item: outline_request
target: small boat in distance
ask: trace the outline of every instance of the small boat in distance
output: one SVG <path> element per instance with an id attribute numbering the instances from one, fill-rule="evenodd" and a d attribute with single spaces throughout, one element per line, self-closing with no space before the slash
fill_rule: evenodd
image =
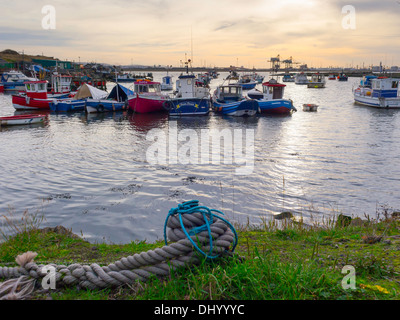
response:
<path id="1" fill-rule="evenodd" d="M 307 87 L 310 88 L 324 88 L 326 83 L 324 75 L 319 73 L 315 73 L 311 75 L 311 78 L 307 84 Z"/>
<path id="2" fill-rule="evenodd" d="M 303 111 L 308 111 L 313 112 L 317 111 L 318 107 L 318 105 L 314 104 L 303 104 Z"/>
<path id="3" fill-rule="evenodd" d="M 305 72 L 300 72 L 295 75 L 295 84 L 300 85 L 306 85 L 308 83 L 308 79 L 306 74 L 303 73 Z"/>
<path id="4" fill-rule="evenodd" d="M 0 126 L 23 125 L 32 124 L 43 123 L 48 119 L 47 115 L 29 114 L 25 114 L 23 115 L 17 115 L 5 117 L 0 117 Z"/>
<path id="5" fill-rule="evenodd" d="M 338 78 L 337 76 L 338 81 L 348 81 L 348 76 L 342 72 L 338 75 Z"/>
<path id="6" fill-rule="evenodd" d="M 282 79 L 283 82 L 295 82 L 295 77 L 292 75 L 288 73 L 285 73 L 285 74 Z"/>
<path id="7" fill-rule="evenodd" d="M 328 80 L 336 80 L 336 76 L 333 74 L 331 74 L 328 76 Z"/>
<path id="8" fill-rule="evenodd" d="M 243 96 L 242 91 L 242 87 L 238 85 L 220 85 L 215 90 L 212 97 L 213 109 L 216 114 L 238 116 L 254 116 L 259 110 L 258 102 L 253 99 L 247 99 Z"/>
<path id="9" fill-rule="evenodd" d="M 255 88 L 257 84 L 257 82 L 253 80 L 251 76 L 247 75 L 242 75 L 239 80 L 235 83 L 232 85 L 239 85 L 245 90 L 250 90 Z"/>

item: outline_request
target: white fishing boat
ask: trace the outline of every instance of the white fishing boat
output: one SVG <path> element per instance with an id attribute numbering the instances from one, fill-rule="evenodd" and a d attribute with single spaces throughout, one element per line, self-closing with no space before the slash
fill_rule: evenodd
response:
<path id="1" fill-rule="evenodd" d="M 400 94 L 399 85 L 400 79 L 392 78 L 376 78 L 370 80 L 371 87 L 361 85 L 353 91 L 354 97 L 355 102 L 359 104 L 370 106 L 378 108 L 400 108 Z"/>
<path id="2" fill-rule="evenodd" d="M 326 81 L 324 75 L 319 73 L 316 73 L 311 75 L 311 78 L 307 84 L 307 87 L 310 88 L 324 88 L 325 86 Z"/>
<path id="3" fill-rule="evenodd" d="M 305 72 L 300 72 L 302 73 L 297 73 L 295 76 L 295 84 L 302 85 L 307 85 L 308 83 L 308 79 L 306 74 L 303 73 Z"/>

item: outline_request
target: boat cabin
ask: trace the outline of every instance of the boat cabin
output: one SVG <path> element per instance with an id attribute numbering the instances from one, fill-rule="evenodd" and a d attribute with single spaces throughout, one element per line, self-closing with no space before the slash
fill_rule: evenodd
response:
<path id="1" fill-rule="evenodd" d="M 317 73 L 316 74 L 312 74 L 311 77 L 310 82 L 315 83 L 321 83 L 325 82 L 325 78 L 323 74 Z"/>
<path id="2" fill-rule="evenodd" d="M 230 85 L 220 86 L 216 88 L 215 95 L 217 101 L 224 102 L 229 102 L 238 101 L 242 99 L 242 86 L 238 85 L 234 85 L 232 84 Z"/>
<path id="3" fill-rule="evenodd" d="M 284 89 L 286 86 L 285 84 L 281 84 L 276 81 L 275 79 L 272 79 L 268 82 L 266 82 L 262 84 L 264 99 L 267 100 L 283 99 Z"/>
<path id="4" fill-rule="evenodd" d="M 171 85 L 172 83 L 172 76 L 166 75 L 168 76 L 165 76 L 162 78 L 163 84 L 167 85 Z"/>
<path id="5" fill-rule="evenodd" d="M 205 87 L 201 86 L 201 82 L 199 84 L 195 76 L 191 74 L 187 74 L 183 75 L 183 74 L 178 77 L 178 79 L 176 82 L 176 88 L 177 92 L 176 97 L 179 98 L 201 98 L 205 97 L 209 95 L 209 90 Z"/>
<path id="6" fill-rule="evenodd" d="M 155 82 L 147 80 L 139 80 L 134 82 L 134 92 L 139 93 L 153 94 L 162 92 L 161 91 L 161 87 L 159 82 Z"/>
<path id="7" fill-rule="evenodd" d="M 52 74 L 51 79 L 51 92 L 54 93 L 69 93 L 71 90 L 72 76 L 68 75 L 61 75 L 56 72 Z"/>
<path id="8" fill-rule="evenodd" d="M 382 97 L 389 98 L 395 98 L 399 95 L 400 97 L 399 90 L 399 83 L 400 79 L 390 78 L 385 78 L 381 79 L 377 78 L 378 79 L 371 79 L 372 97 L 378 98 Z"/>
<path id="9" fill-rule="evenodd" d="M 43 99 L 47 99 L 47 87 L 48 81 L 44 80 L 40 80 L 42 81 L 29 81 L 25 82 L 25 86 L 26 96 L 31 97 L 29 98 Z"/>
<path id="10" fill-rule="evenodd" d="M 378 77 L 374 75 L 365 75 L 360 82 L 360 86 L 365 87 L 371 88 L 371 81 L 372 79 L 376 79 Z"/>

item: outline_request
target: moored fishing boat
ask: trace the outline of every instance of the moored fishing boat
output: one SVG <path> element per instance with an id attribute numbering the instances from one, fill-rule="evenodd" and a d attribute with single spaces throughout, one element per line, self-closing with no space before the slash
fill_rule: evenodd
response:
<path id="1" fill-rule="evenodd" d="M 307 87 L 310 88 L 324 88 L 326 83 L 324 75 L 319 73 L 316 73 L 311 75 L 311 78 L 307 84 Z"/>
<path id="2" fill-rule="evenodd" d="M 342 72 L 338 75 L 338 78 L 337 76 L 338 81 L 348 81 L 348 76 Z"/>
<path id="3" fill-rule="evenodd" d="M 12 95 L 12 104 L 16 110 L 20 110 L 39 109 L 50 110 L 50 103 L 56 100 L 53 98 L 49 98 L 47 92 L 47 85 L 48 81 L 44 80 L 38 81 L 29 81 L 25 82 L 25 93 L 15 94 Z"/>
<path id="4" fill-rule="evenodd" d="M 399 85 L 400 79 L 392 78 L 377 78 L 373 79 L 370 79 L 371 87 L 362 86 L 362 85 L 355 89 L 353 93 L 355 102 L 359 104 L 370 106 L 378 108 L 400 108 L 400 90 Z"/>
<path id="5" fill-rule="evenodd" d="M 242 75 L 238 81 L 231 85 L 239 85 L 245 90 L 250 90 L 255 88 L 257 84 L 257 82 L 253 80 L 251 76 L 247 75 Z"/>
<path id="6" fill-rule="evenodd" d="M 283 82 L 295 82 L 295 80 L 294 76 L 288 73 L 284 74 L 284 75 L 282 79 Z"/>
<path id="7" fill-rule="evenodd" d="M 23 115 L 17 115 L 5 117 L 0 117 L 0 127 L 2 126 L 21 125 L 32 124 L 43 123 L 47 119 L 47 115 L 30 114 L 27 114 Z"/>
<path id="8" fill-rule="evenodd" d="M 173 97 L 164 102 L 164 108 L 168 110 L 170 116 L 200 115 L 208 115 L 211 107 L 209 87 L 208 89 L 206 83 L 197 81 L 194 74 L 189 74 L 189 70 L 188 65 L 190 61 L 189 59 L 186 63 L 186 74 L 181 74 L 176 82 L 176 91 Z"/>
<path id="9" fill-rule="evenodd" d="M 263 91 L 261 97 L 260 95 L 258 99 L 255 95 L 249 96 L 256 98 L 258 103 L 259 108 L 261 113 L 272 114 L 290 114 L 294 111 L 297 111 L 293 104 L 292 100 L 287 99 L 283 99 L 284 89 L 286 86 L 285 84 L 281 84 L 276 81 L 276 79 L 270 79 L 269 81 L 262 84 Z"/>
<path id="10" fill-rule="evenodd" d="M 259 111 L 258 102 L 253 99 L 246 99 L 243 95 L 242 91 L 242 87 L 237 85 L 221 85 L 216 88 L 213 94 L 212 98 L 213 110 L 216 114 L 238 116 L 253 116 Z"/>
<path id="11" fill-rule="evenodd" d="M 29 77 L 22 73 L 22 72 L 14 70 L 12 70 L 8 72 L 4 72 L 1 77 L 1 81 L 0 81 L 3 85 L 4 87 L 4 91 L 17 91 L 24 90 L 25 88 L 25 82 L 30 81 L 36 81 L 40 80 L 35 77 Z"/>
<path id="12" fill-rule="evenodd" d="M 105 98 L 108 94 L 107 92 L 94 87 L 88 84 L 83 84 L 78 90 L 74 96 L 70 99 L 56 99 L 50 103 L 49 107 L 51 111 L 56 112 L 77 112 L 84 111 L 87 98 L 88 99 L 95 99 L 99 100 Z"/>
<path id="13" fill-rule="evenodd" d="M 317 111 L 318 107 L 318 105 L 314 104 L 303 104 L 303 111 L 309 111 L 313 112 Z"/>
<path id="14" fill-rule="evenodd" d="M 134 95 L 133 91 L 117 83 L 108 95 L 103 99 L 86 99 L 85 108 L 86 113 L 104 112 L 108 112 L 123 111 L 128 110 L 128 98 Z"/>
<path id="15" fill-rule="evenodd" d="M 169 98 L 167 94 L 163 94 L 161 91 L 160 83 L 147 80 L 139 80 L 134 83 L 134 95 L 128 99 L 129 109 L 133 111 L 133 112 L 142 113 L 156 112 L 165 111 L 163 105 L 165 101 Z"/>
<path id="16" fill-rule="evenodd" d="M 328 80 L 336 80 L 336 76 L 333 74 L 331 74 L 328 76 Z"/>
<path id="17" fill-rule="evenodd" d="M 300 72 L 295 75 L 295 84 L 302 85 L 306 85 L 308 83 L 308 79 L 306 74 L 304 72 Z"/>

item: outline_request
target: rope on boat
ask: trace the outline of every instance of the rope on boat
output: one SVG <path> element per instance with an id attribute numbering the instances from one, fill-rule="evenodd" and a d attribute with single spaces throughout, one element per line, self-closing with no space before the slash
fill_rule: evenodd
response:
<path id="1" fill-rule="evenodd" d="M 0 300 L 21 299 L 27 298 L 35 289 L 35 283 L 48 275 L 48 266 L 54 267 L 57 287 L 76 285 L 83 288 L 94 289 L 120 286 L 126 284 L 131 284 L 138 280 L 145 281 L 154 275 L 162 277 L 168 275 L 179 267 L 187 267 L 193 264 L 197 264 L 205 259 L 215 259 L 225 254 L 233 253 L 239 239 L 234 228 L 227 219 L 221 217 L 222 212 L 199 205 L 197 200 L 185 202 L 170 210 L 165 221 L 164 232 L 165 246 L 123 258 L 107 266 L 101 266 L 95 263 L 89 265 L 73 264 L 69 265 L 43 264 L 38 265 L 33 261 L 37 253 L 29 251 L 15 258 L 20 267 L 0 267 L 0 279 L 10 279 L 0 284 Z M 167 237 L 172 242 L 167 244 Z"/>

